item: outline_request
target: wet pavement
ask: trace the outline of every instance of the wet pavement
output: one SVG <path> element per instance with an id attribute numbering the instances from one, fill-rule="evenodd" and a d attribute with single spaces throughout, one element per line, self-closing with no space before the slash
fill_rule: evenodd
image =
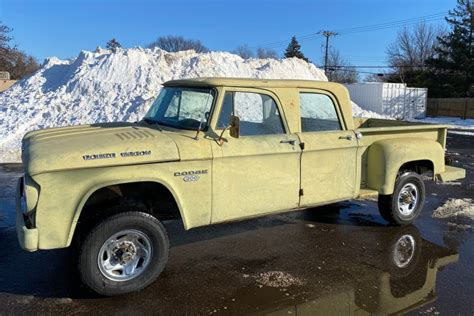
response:
<path id="1" fill-rule="evenodd" d="M 156 282 L 141 292 L 113 298 L 97 297 L 85 290 L 78 280 L 71 250 L 67 249 L 26 253 L 19 248 L 14 227 L 14 196 L 15 182 L 22 169 L 17 165 L 0 165 L 0 250 L 0 314 L 23 313 L 154 314 L 300 314 L 385 314 L 400 313 L 423 314 L 458 314 L 473 315 L 474 309 L 474 222 L 460 225 L 449 219 L 433 219 L 430 214 L 449 198 L 474 198 L 474 136 L 448 134 L 449 152 L 454 156 L 454 165 L 467 168 L 467 178 L 457 183 L 449 185 L 426 182 L 427 199 L 422 215 L 414 225 L 406 227 L 389 227 L 379 215 L 374 200 L 358 200 L 235 223 L 194 229 L 186 232 L 178 221 L 165 222 L 172 244 L 168 265 Z"/>

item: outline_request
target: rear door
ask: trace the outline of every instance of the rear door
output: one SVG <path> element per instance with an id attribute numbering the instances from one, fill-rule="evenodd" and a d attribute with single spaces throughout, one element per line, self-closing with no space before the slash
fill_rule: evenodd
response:
<path id="1" fill-rule="evenodd" d="M 299 91 L 301 119 L 301 131 L 298 135 L 304 147 L 301 159 L 301 183 L 302 195 L 300 199 L 300 206 L 305 206 L 340 200 L 353 198 L 355 194 L 356 174 L 356 161 L 358 145 L 354 132 L 346 129 L 336 99 L 330 94 L 324 91 L 308 90 Z"/>

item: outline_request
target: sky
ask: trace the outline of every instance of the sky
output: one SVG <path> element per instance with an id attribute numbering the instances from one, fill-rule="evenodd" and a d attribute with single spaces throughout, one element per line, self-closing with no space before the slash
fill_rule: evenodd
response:
<path id="1" fill-rule="evenodd" d="M 93 50 L 98 46 L 104 47 L 108 40 L 115 37 L 124 47 L 145 46 L 162 35 L 177 35 L 200 40 L 211 50 L 222 51 L 231 51 L 241 44 L 273 48 L 281 55 L 293 35 L 301 39 L 302 52 L 319 66 L 322 62 L 324 38 L 316 33 L 322 30 L 341 30 L 409 19 L 446 12 L 456 6 L 455 0 L 399 0 L 395 1 L 369 0 L 320 0 L 306 1 L 300 0 L 228 1 L 208 0 L 190 1 L 176 0 L 172 1 L 124 0 L 0 0 L 0 21 L 13 29 L 14 42 L 20 49 L 42 61 L 46 57 L 74 58 L 83 50 Z M 386 65 L 385 52 L 388 45 L 395 40 L 398 26 L 373 31 L 351 32 L 346 31 L 330 39 L 330 46 L 339 50 L 342 56 L 354 66 Z M 428 23 L 446 25 L 441 16 L 428 17 Z M 365 69 L 370 72 L 379 70 Z"/>

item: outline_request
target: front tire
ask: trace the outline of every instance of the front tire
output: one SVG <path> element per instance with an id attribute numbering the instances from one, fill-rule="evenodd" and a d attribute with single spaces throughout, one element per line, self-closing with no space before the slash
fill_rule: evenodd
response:
<path id="1" fill-rule="evenodd" d="M 111 296 L 137 291 L 143 289 L 155 280 L 163 270 L 168 260 L 169 248 L 169 240 L 164 226 L 152 215 L 142 212 L 127 212 L 114 215 L 105 219 L 93 228 L 86 236 L 80 246 L 78 267 L 82 281 L 92 290 L 100 295 Z"/>
<path id="2" fill-rule="evenodd" d="M 425 198 L 425 188 L 424 183 L 420 175 L 414 172 L 407 171 L 399 174 L 396 180 L 393 194 L 389 195 L 379 195 L 378 202 L 379 211 L 382 217 L 391 224 L 398 225 L 407 225 L 413 222 L 418 217 L 422 210 Z"/>

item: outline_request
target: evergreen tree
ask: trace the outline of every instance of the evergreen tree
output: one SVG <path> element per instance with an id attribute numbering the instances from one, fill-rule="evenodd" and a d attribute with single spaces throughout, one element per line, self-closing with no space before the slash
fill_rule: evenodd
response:
<path id="1" fill-rule="evenodd" d="M 296 38 L 297 37 L 293 36 L 288 46 L 285 51 L 284 56 L 286 58 L 290 58 L 294 57 L 302 59 L 307 62 L 310 62 L 308 58 L 306 58 L 302 52 L 300 51 L 301 46 L 296 39 Z"/>
<path id="2" fill-rule="evenodd" d="M 121 47 L 121 44 L 114 38 L 110 40 L 109 40 L 106 45 L 106 48 L 110 50 L 115 53 L 117 50 L 117 49 Z"/>
<path id="3" fill-rule="evenodd" d="M 446 19 L 450 26 L 450 32 L 446 35 L 438 38 L 439 43 L 435 49 L 435 56 L 427 61 L 432 68 L 433 75 L 431 79 L 438 96 L 451 97 L 474 97 L 474 41 L 473 39 L 474 17 L 473 5 L 471 0 L 457 0 L 457 5 L 455 9 L 449 11 L 448 17 Z"/>

